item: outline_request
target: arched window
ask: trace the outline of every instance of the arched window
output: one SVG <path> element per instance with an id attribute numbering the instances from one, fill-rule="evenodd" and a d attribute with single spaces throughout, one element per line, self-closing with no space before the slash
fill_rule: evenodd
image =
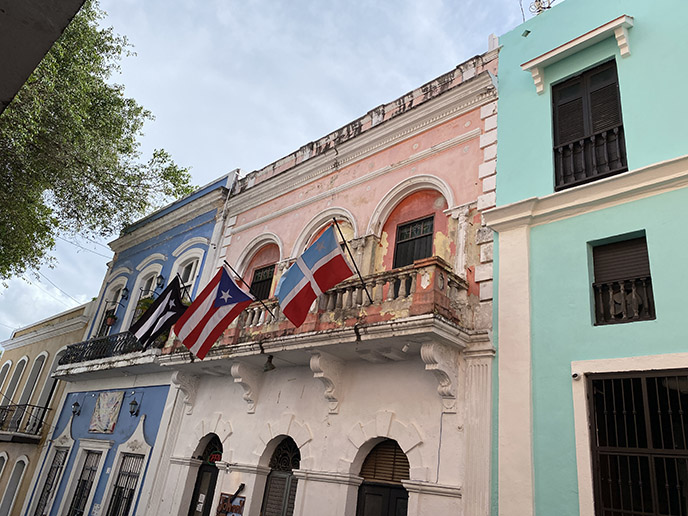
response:
<path id="1" fill-rule="evenodd" d="M 261 513 L 262 516 L 293 516 L 297 485 L 297 480 L 293 474 L 293 470 L 300 468 L 300 452 L 295 442 L 289 437 L 285 437 L 276 448 L 269 462 L 270 472 L 267 478 Z"/>
<path id="2" fill-rule="evenodd" d="M 32 416 L 27 423 L 26 429 L 28 433 L 35 435 L 40 431 L 51 402 L 57 382 L 52 376 L 59 364 L 59 360 L 64 354 L 64 349 L 57 353 L 53 361 L 38 399 L 36 402 L 36 407 L 33 409 Z"/>
<path id="3" fill-rule="evenodd" d="M 9 427 L 10 431 L 20 431 L 25 426 L 29 426 L 32 415 L 31 407 L 26 406 L 29 404 L 47 357 L 47 351 L 37 356 L 30 371 L 29 376 L 25 384 L 18 402 L 19 407 L 13 414 Z"/>
<path id="4" fill-rule="evenodd" d="M 256 298 L 260 300 L 268 299 L 271 295 L 274 274 L 276 265 L 280 258 L 279 246 L 271 243 L 262 247 L 253 257 L 249 263 L 244 278 L 251 278 L 251 291 Z"/>
<path id="5" fill-rule="evenodd" d="M 2 387 L 9 371 L 11 367 L 12 362 L 10 361 L 6 361 L 8 362 L 5 362 L 0 370 L 0 389 L 2 389 Z"/>
<path id="6" fill-rule="evenodd" d="M 189 510 L 189 516 L 209 516 L 211 509 L 219 470 L 214 463 L 222 459 L 223 449 L 222 443 L 216 434 L 209 434 L 199 443 L 199 447 L 203 445 L 202 452 L 193 458 L 203 461 L 199 468 Z M 207 441 L 205 445 L 202 442 Z"/>
<path id="7" fill-rule="evenodd" d="M 409 479 L 409 463 L 407 458 L 396 441 L 389 439 L 383 441 L 374 447 L 365 459 L 360 474 L 364 481 L 359 488 L 357 512 L 357 516 L 402 516 L 407 515 L 408 493 L 400 481 Z"/>
<path id="8" fill-rule="evenodd" d="M 28 357 L 23 357 L 16 365 L 10 381 L 7 388 L 4 393 L 0 402 L 0 406 L 5 406 L 11 403 L 15 393 L 18 384 L 24 371 L 26 364 L 28 361 Z"/>
<path id="9" fill-rule="evenodd" d="M 2 476 L 3 471 L 4 473 L 4 468 L 6 464 L 8 456 L 6 452 L 0 452 L 0 479 Z"/>
<path id="10" fill-rule="evenodd" d="M 123 285 L 114 287 L 110 290 L 110 294 L 105 296 L 105 306 L 100 320 L 100 324 L 97 332 L 96 337 L 103 337 L 108 335 L 117 318 L 116 314 L 122 299 Z"/>
<path id="11" fill-rule="evenodd" d="M 205 253 L 203 249 L 197 248 L 193 248 L 185 251 L 177 259 L 172 268 L 170 280 L 179 274 L 183 298 L 186 301 L 194 298 L 195 293 L 195 289 L 197 285 L 199 276 L 201 262 Z"/>
<path id="12" fill-rule="evenodd" d="M 5 515 L 10 514 L 15 502 L 17 491 L 23 477 L 28 459 L 23 455 L 15 464 L 8 482 L 2 501 L 0 504 L 0 514 Z"/>

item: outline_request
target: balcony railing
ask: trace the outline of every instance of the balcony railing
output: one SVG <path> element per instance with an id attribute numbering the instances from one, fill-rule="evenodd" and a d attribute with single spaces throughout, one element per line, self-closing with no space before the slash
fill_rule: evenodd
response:
<path id="1" fill-rule="evenodd" d="M 11 405 L 0 406 L 0 432 L 4 432 L 14 434 L 22 434 L 30 436 L 39 436 L 46 416 L 49 409 L 46 407 L 42 407 L 26 404 L 13 404 Z"/>
<path id="2" fill-rule="evenodd" d="M 560 190 L 627 171 L 626 153 L 623 126 L 619 126 L 597 133 L 585 138 L 565 143 L 554 148 L 555 168 L 555 190 Z"/>
<path id="3" fill-rule="evenodd" d="M 59 361 L 60 365 L 70 364 L 113 357 L 143 350 L 141 345 L 134 335 L 127 331 L 121 333 L 95 338 L 79 343 L 68 346 L 64 354 Z"/>
<path id="4" fill-rule="evenodd" d="M 620 323 L 642 320 L 655 319 L 655 309 L 653 299 L 651 277 L 641 277 L 602 283 L 593 283 L 593 289 L 595 298 L 596 314 L 596 325 Z"/>
<path id="5" fill-rule="evenodd" d="M 250 305 L 224 334 L 219 345 L 224 346 L 255 340 L 264 340 L 276 336 L 330 330 L 345 327 L 358 326 L 426 314 L 438 314 L 451 321 L 463 323 L 464 328 L 469 326 L 467 304 L 467 283 L 451 271 L 451 267 L 439 258 L 433 257 L 417 261 L 411 265 L 389 271 L 377 273 L 364 277 L 364 283 L 372 298 L 372 303 L 364 291 L 364 286 L 358 278 L 350 278 L 325 293 L 314 303 L 306 320 L 302 326 L 295 328 L 282 313 L 275 299 L 265 301 L 266 306 L 275 315 L 274 320 L 263 305 L 256 303 Z"/>

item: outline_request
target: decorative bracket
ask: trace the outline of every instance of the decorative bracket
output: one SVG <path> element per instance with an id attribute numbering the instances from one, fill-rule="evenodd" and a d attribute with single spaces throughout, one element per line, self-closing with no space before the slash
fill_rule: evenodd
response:
<path id="1" fill-rule="evenodd" d="M 247 402 L 248 406 L 247 413 L 251 414 L 255 413 L 255 406 L 261 378 L 259 371 L 241 362 L 234 362 L 231 367 L 231 374 L 234 379 L 234 382 L 239 384 L 244 390 L 243 398 Z"/>
<path id="2" fill-rule="evenodd" d="M 199 377 L 194 375 L 189 375 L 176 370 L 172 376 L 171 380 L 184 395 L 184 403 L 186 407 L 186 414 L 191 416 L 199 384 Z"/>
<path id="3" fill-rule="evenodd" d="M 336 388 L 340 383 L 341 374 L 344 366 L 342 361 L 328 354 L 320 352 L 312 352 L 310 363 L 310 367 L 314 374 L 314 378 L 318 379 L 325 385 L 325 397 L 328 402 L 330 414 L 337 414 L 339 410 L 339 400 L 336 394 Z"/>
<path id="4" fill-rule="evenodd" d="M 439 384 L 437 390 L 442 400 L 445 413 L 456 413 L 456 407 L 457 388 L 458 378 L 458 351 L 445 345 L 433 342 L 423 344 L 420 351 L 421 357 L 425 365 L 425 369 L 433 373 Z"/>

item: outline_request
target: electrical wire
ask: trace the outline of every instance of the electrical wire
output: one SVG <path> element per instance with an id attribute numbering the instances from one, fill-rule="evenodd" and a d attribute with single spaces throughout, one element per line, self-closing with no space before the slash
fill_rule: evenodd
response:
<path id="1" fill-rule="evenodd" d="M 49 295 L 49 296 L 63 304 L 69 308 L 73 308 L 63 300 L 55 296 L 51 293 L 42 287 L 37 282 L 33 283 L 24 277 L 22 277 L 29 285 L 33 285 L 37 287 L 45 293 Z"/>
<path id="2" fill-rule="evenodd" d="M 80 304 L 80 302 L 72 296 L 63 290 L 52 281 L 39 271 L 36 271 L 42 278 L 48 281 L 51 285 L 57 289 L 62 293 L 74 301 Z"/>
<path id="3" fill-rule="evenodd" d="M 57 238 L 72 245 L 81 249 L 92 253 L 105 258 L 112 258 L 111 256 L 105 255 L 101 253 L 99 253 L 91 249 L 89 249 L 69 240 L 66 239 L 58 235 L 57 234 Z"/>

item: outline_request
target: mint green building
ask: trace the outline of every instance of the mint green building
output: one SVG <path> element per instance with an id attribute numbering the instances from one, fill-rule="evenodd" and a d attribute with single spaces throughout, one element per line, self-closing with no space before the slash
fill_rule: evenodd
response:
<path id="1" fill-rule="evenodd" d="M 493 514 L 503 516 L 580 516 L 688 515 L 688 326 L 686 257 L 688 249 L 688 68 L 684 60 L 688 45 L 688 1 L 651 2 L 636 0 L 567 0 L 536 16 L 500 38 L 497 177 L 497 206 L 484 217 L 498 235 L 494 340 L 498 348 Z"/>

